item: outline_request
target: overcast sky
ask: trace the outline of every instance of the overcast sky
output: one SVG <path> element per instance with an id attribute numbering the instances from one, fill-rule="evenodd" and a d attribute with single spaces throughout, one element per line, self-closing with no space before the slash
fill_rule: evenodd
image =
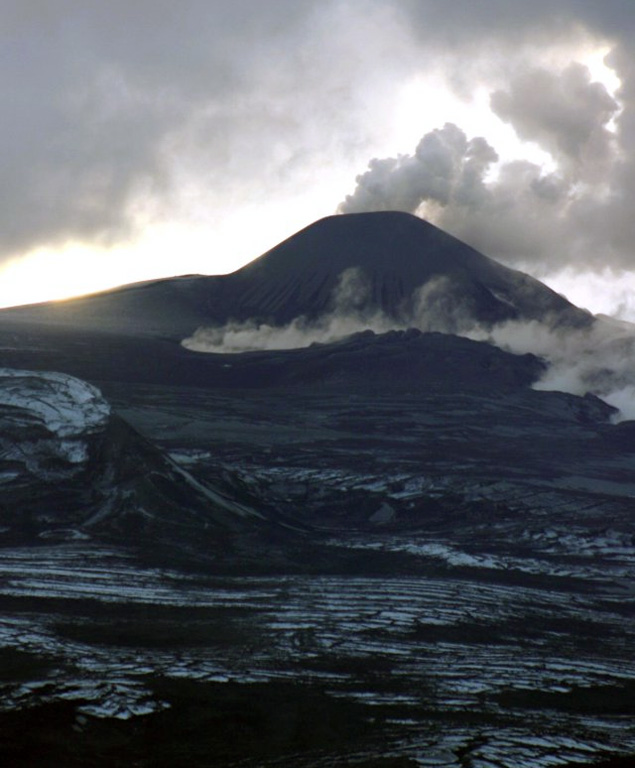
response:
<path id="1" fill-rule="evenodd" d="M 0 0 L 3 114 L 0 124 L 0 305 L 164 275 L 191 272 L 218 273 L 234 269 L 317 218 L 331 213 L 395 208 L 420 214 L 495 258 L 546 279 L 597 311 L 613 310 L 635 320 L 635 134 L 635 13 L 632 0 L 421 0 L 171 0 Z"/>

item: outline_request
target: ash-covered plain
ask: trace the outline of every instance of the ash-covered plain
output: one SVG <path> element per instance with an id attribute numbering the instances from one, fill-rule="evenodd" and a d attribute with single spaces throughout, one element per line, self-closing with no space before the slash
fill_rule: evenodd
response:
<path id="1" fill-rule="evenodd" d="M 540 328 L 548 339 L 594 334 L 601 323 L 532 279 L 502 267 L 412 216 L 371 214 L 320 221 L 233 276 L 160 281 L 60 304 L 0 312 L 0 483 L 0 752 L 11 765 L 268 766 L 434 766 L 484 768 L 631 765 L 635 757 L 635 590 L 635 429 L 600 397 L 540 389 L 555 364 L 546 356 L 513 354 L 490 343 L 514 327 Z M 613 384 L 629 386 L 627 364 L 613 370 Z"/>

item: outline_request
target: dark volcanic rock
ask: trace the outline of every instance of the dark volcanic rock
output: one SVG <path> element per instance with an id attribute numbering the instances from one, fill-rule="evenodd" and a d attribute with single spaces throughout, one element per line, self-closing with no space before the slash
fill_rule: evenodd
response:
<path id="1" fill-rule="evenodd" d="M 425 333 L 416 330 L 396 331 L 378 335 L 368 330 L 330 344 L 316 344 L 300 349 L 249 352 L 240 354 L 216 354 L 192 352 L 174 342 L 161 339 L 140 339 L 123 335 L 103 334 L 97 336 L 55 327 L 41 327 L 36 335 L 40 342 L 34 345 L 26 339 L 22 346 L 0 350 L 1 359 L 5 365 L 43 370 L 54 368 L 93 382 L 122 382 L 237 389 L 296 387 L 306 389 L 327 387 L 345 392 L 352 389 L 397 391 L 442 388 L 511 389 L 530 385 L 544 373 L 545 364 L 533 355 L 513 355 L 489 344 L 447 334 Z M 93 342 L 93 351 L 87 355 L 87 346 Z"/>
<path id="2" fill-rule="evenodd" d="M 110 407 L 95 388 L 86 383 L 60 373 L 35 373 L 27 371 L 0 369 L 0 449 L 2 458 L 0 481 L 2 487 L 1 522 L 5 527 L 4 537 L 45 534 L 61 531 L 90 516 L 94 500 L 92 480 L 96 479 L 89 468 L 93 463 L 92 457 L 102 436 L 107 431 L 111 416 Z"/>
<path id="3" fill-rule="evenodd" d="M 509 319 L 543 319 L 552 313 L 567 322 L 586 323 L 590 318 L 560 296 L 529 276 L 502 266 L 422 219 L 401 212 L 375 212 L 328 217 L 307 227 L 242 269 L 211 284 L 208 302 L 210 315 L 220 323 L 229 317 L 239 319 L 257 318 L 281 324 L 301 315 L 315 317 L 332 309 L 341 274 L 346 270 L 359 270 L 367 280 L 366 295 L 357 298 L 358 309 L 378 309 L 396 319 L 408 318 L 413 310 L 413 291 L 437 278 L 446 278 L 443 300 L 482 323 L 490 324 Z"/>
<path id="4" fill-rule="evenodd" d="M 63 541 L 88 539 L 95 536 L 142 548 L 163 540 L 177 549 L 187 550 L 194 542 L 199 553 L 207 547 L 212 559 L 229 546 L 231 535 L 243 531 L 257 529 L 262 516 L 246 505 L 196 481 L 189 473 L 152 445 L 112 412 L 110 406 L 95 387 L 65 374 L 0 369 L 0 485 L 2 492 L 0 507 L 0 545 L 49 540 Z"/>
<path id="5" fill-rule="evenodd" d="M 408 331 L 394 331 L 378 335 L 369 330 L 330 344 L 316 344 L 304 349 L 246 353 L 239 355 L 199 355 L 215 361 L 214 376 L 209 378 L 218 386 L 257 388 L 279 386 L 346 392 L 364 391 L 389 392 L 416 391 L 432 391 L 445 388 L 469 390 L 507 390 L 530 385 L 545 371 L 545 365 L 533 355 L 516 356 L 485 343 L 439 333 L 425 333 L 412 329 Z"/>
<path id="6" fill-rule="evenodd" d="M 544 364 L 533 355 L 516 356 L 489 345 L 456 336 L 437 333 L 423 333 L 413 329 L 377 335 L 368 331 L 329 345 L 315 345 L 305 351 L 296 350 L 287 356 L 291 373 L 289 383 L 298 382 L 308 386 L 339 388 L 343 391 L 365 389 L 386 392 L 404 390 L 416 391 L 448 388 L 502 390 L 514 389 L 531 385 L 545 370 Z M 264 360 L 266 355 L 259 353 L 253 360 Z M 295 370 L 291 354 L 296 356 Z"/>

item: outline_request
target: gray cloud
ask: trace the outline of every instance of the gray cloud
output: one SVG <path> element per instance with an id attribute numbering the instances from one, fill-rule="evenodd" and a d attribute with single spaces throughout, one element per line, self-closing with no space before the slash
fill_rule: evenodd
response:
<path id="1" fill-rule="evenodd" d="M 553 168 L 548 171 L 526 160 L 498 164 L 495 175 L 490 172 L 497 158 L 496 151 L 483 137 L 469 138 L 457 125 L 447 125 L 424 136 L 413 155 L 372 160 L 366 173 L 358 175 L 356 188 L 339 207 L 342 212 L 397 208 L 422 215 L 496 259 L 542 274 L 567 266 L 594 269 L 610 265 L 617 269 L 635 267 L 635 226 L 630 208 L 635 190 L 635 161 L 632 154 L 635 130 L 632 118 L 635 102 L 627 88 L 621 88 L 619 104 L 598 81 L 593 83 L 589 70 L 579 63 L 569 63 L 560 69 L 522 66 L 508 78 L 506 86 L 491 92 L 492 109 L 512 126 L 521 139 L 534 142 L 553 157 Z M 620 64 L 622 73 L 631 62 L 629 55 Z"/>
<path id="2" fill-rule="evenodd" d="M 635 27 L 630 0 L 606 0 L 601 5 L 593 0 L 535 0 L 530 5 L 506 0 L 447 0 L 443 4 L 430 0 L 405 0 L 400 4 L 419 37 L 425 41 L 436 40 L 445 51 L 449 48 L 462 49 L 473 44 L 477 47 L 494 44 L 518 53 L 518 45 L 539 45 L 558 39 L 570 39 L 572 35 L 588 29 L 601 36 L 613 38 L 628 37 Z"/>
<path id="3" fill-rule="evenodd" d="M 112 240 L 128 235 L 133 222 L 133 209 L 144 201 L 171 203 L 178 163 L 206 168 L 212 185 L 231 173 L 248 172 L 233 161 L 233 154 L 246 156 L 245 147 L 254 141 L 249 126 L 259 122 L 263 142 L 288 116 L 278 117 L 253 95 L 267 84 L 273 100 L 289 85 L 271 83 L 283 69 L 282 59 L 297 57 L 308 14 L 306 4 L 277 0 L 263 5 L 243 0 L 231 3 L 191 0 L 178 4 L 155 0 L 137 0 L 133 3 L 60 0 L 29 0 L 5 4 L 0 42 L 7 55 L 0 72 L 0 88 L 4 98 L 2 137 L 5 162 L 0 177 L 0 254 L 71 238 Z"/>
<path id="4" fill-rule="evenodd" d="M 380 93 L 388 91 L 388 83 L 400 66 L 399 43 L 391 33 L 392 13 L 379 2 L 372 2 L 351 34 L 353 8 L 336 0 L 318 5 L 304 0 L 234 0 L 186 0 L 178 4 L 157 0 L 99 2 L 92 0 L 10 0 L 2 3 L 0 90 L 4 99 L 1 132 L 4 161 L 0 170 L 0 257 L 19 254 L 39 245 L 58 244 L 68 239 L 113 242 L 132 234 L 139 211 L 150 216 L 169 216 L 181 204 L 182 187 L 193 184 L 230 199 L 245 188 L 245 195 L 270 194 L 285 174 L 364 143 L 367 137 L 362 105 L 370 99 L 368 64 L 379 51 L 380 60 L 392 62 L 376 83 Z"/>
<path id="5" fill-rule="evenodd" d="M 556 156 L 579 163 L 607 159 L 615 136 L 605 126 L 619 109 L 619 105 L 608 93 L 603 85 L 592 81 L 588 68 L 574 61 L 559 74 L 541 67 L 523 72 L 511 82 L 507 90 L 498 90 L 491 94 L 491 105 L 494 112 L 505 121 L 511 123 L 519 137 L 524 140 L 535 141 Z"/>
<path id="6" fill-rule="evenodd" d="M 631 42 L 635 24 L 631 0 L 537 0 L 529 5 L 501 0 L 328 0 L 320 4 L 303 0 L 184 0 L 180 4 L 159 0 L 0 0 L 3 22 L 0 28 L 3 162 L 0 168 L 0 259 L 70 239 L 110 243 L 129 237 L 145 219 L 165 219 L 186 209 L 190 199 L 183 189 L 209 190 L 206 206 L 223 199 L 240 204 L 270 198 L 289 185 L 310 185 L 314 168 L 359 160 L 361 169 L 373 146 L 387 133 L 400 84 L 432 70 L 443 75 L 449 88 L 467 98 L 478 85 L 490 88 L 493 109 L 522 137 L 536 142 L 554 155 L 558 170 L 549 174 L 526 162 L 505 165 L 496 179 L 491 176 L 497 148 L 465 127 L 448 125 L 426 135 L 412 153 L 374 159 L 341 210 L 426 209 L 436 222 L 497 258 L 545 269 L 564 264 L 632 266 L 635 219 L 630 212 L 635 186 L 635 61 Z M 593 39 L 611 46 L 611 61 L 623 80 L 616 134 L 607 129 L 617 103 L 579 64 L 552 63 L 545 54 L 555 46 Z"/>

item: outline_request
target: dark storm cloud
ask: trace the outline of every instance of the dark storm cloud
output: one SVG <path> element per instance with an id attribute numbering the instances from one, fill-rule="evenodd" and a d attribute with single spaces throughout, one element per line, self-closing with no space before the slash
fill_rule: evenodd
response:
<path id="1" fill-rule="evenodd" d="M 599 3 L 594 0 L 535 0 L 529 4 L 512 0 L 448 0 L 442 3 L 431 0 L 404 0 L 400 5 L 421 38 L 426 40 L 435 39 L 445 48 L 449 46 L 462 47 L 470 43 L 494 42 L 516 47 L 519 42 L 540 43 L 558 37 L 570 37 L 574 26 L 583 26 L 600 35 L 612 37 L 627 35 L 635 28 L 635 22 L 631 0 L 609 0 Z"/>

